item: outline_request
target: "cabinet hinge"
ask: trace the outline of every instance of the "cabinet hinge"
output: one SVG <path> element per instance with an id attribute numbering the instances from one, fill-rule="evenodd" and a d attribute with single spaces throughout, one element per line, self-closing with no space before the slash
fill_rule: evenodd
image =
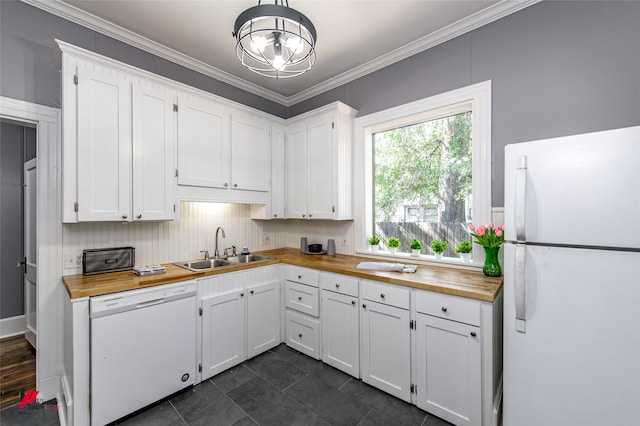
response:
<path id="1" fill-rule="evenodd" d="M 335 129 L 335 122 L 332 122 L 332 129 Z"/>
<path id="2" fill-rule="evenodd" d="M 198 372 L 202 372 L 202 364 L 199 364 L 198 367 Z"/>
<path id="3" fill-rule="evenodd" d="M 178 112 L 178 104 L 175 104 L 174 102 L 173 106 L 173 110 L 174 112 Z"/>
<path id="4" fill-rule="evenodd" d="M 178 169 L 175 169 L 175 177 L 178 177 L 179 174 Z"/>
<path id="5" fill-rule="evenodd" d="M 417 394 L 417 385 L 411 384 L 410 387 L 410 393 Z"/>
<path id="6" fill-rule="evenodd" d="M 410 320 L 410 329 L 415 329 L 416 327 L 416 325 L 414 320 Z"/>
<path id="7" fill-rule="evenodd" d="M 74 202 L 74 212 L 78 212 L 79 211 L 79 207 L 78 202 Z"/>
<path id="8" fill-rule="evenodd" d="M 203 314 L 203 310 L 200 306 L 199 311 L 199 316 L 202 316 Z"/>
<path id="9" fill-rule="evenodd" d="M 335 206 L 332 206 L 332 213 L 335 213 Z"/>
<path id="10" fill-rule="evenodd" d="M 76 75 L 74 75 L 73 80 L 74 84 L 77 85 L 78 83 L 78 76 Z"/>
<path id="11" fill-rule="evenodd" d="M 173 211 L 175 214 L 176 210 L 176 206 L 174 203 L 173 207 Z"/>

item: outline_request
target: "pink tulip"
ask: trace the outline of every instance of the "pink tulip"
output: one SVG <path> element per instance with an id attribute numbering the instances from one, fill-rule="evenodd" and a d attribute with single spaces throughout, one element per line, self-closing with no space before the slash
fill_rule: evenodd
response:
<path id="1" fill-rule="evenodd" d="M 469 230 L 472 231 L 476 230 L 475 229 L 475 228 L 471 223 L 469 226 Z"/>
<path id="2" fill-rule="evenodd" d="M 486 229 L 485 227 L 481 225 L 476 230 L 477 235 L 479 236 L 483 236 L 485 233 Z"/>
<path id="3" fill-rule="evenodd" d="M 492 228 L 494 227 L 494 223 L 492 222 L 490 222 L 487 224 L 487 228 Z"/>
<path id="4" fill-rule="evenodd" d="M 496 235 L 497 237 L 501 237 L 503 233 L 502 229 L 498 228 L 496 231 Z"/>

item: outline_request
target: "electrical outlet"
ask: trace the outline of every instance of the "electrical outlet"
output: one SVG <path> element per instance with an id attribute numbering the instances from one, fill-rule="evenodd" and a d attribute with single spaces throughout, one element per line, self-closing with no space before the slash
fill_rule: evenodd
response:
<path id="1" fill-rule="evenodd" d="M 342 239 L 342 247 L 348 247 L 348 243 L 347 239 Z"/>
<path id="2" fill-rule="evenodd" d="M 270 237 L 267 233 L 263 233 L 261 236 L 260 241 L 261 245 L 269 245 L 270 241 Z"/>
<path id="3" fill-rule="evenodd" d="M 69 253 L 64 256 L 65 260 L 64 269 L 70 269 L 81 268 L 82 266 L 82 254 L 69 254 Z"/>

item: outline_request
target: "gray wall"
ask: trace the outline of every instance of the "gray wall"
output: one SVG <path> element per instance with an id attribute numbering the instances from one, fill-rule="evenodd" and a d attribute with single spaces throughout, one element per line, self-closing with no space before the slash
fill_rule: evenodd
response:
<path id="1" fill-rule="evenodd" d="M 361 116 L 485 80 L 492 80 L 492 203 L 494 207 L 504 206 L 504 146 L 511 143 L 636 125 L 640 125 L 640 1 L 544 1 L 535 5 L 393 65 L 291 107 L 288 115 L 293 116 L 337 100 L 356 108 Z"/>
<path id="2" fill-rule="evenodd" d="M 0 94 L 57 107 L 60 103 L 59 77 L 60 55 L 53 39 L 57 38 L 282 117 L 290 117 L 337 100 L 352 106 L 364 115 L 485 80 L 493 80 L 492 138 L 492 206 L 504 206 L 504 146 L 509 143 L 640 124 L 640 1 L 544 1 L 393 65 L 288 108 L 276 104 L 196 73 L 14 0 L 1 0 L 0 5 L 0 37 L 2 56 L 0 63 Z"/>
<path id="3" fill-rule="evenodd" d="M 279 104 L 247 92 L 168 61 L 36 8 L 16 0 L 0 0 L 0 94 L 4 96 L 54 107 L 60 107 L 60 83 L 61 53 L 54 40 L 58 39 L 145 70 L 235 101 L 280 117 L 287 117 L 287 108 Z"/>

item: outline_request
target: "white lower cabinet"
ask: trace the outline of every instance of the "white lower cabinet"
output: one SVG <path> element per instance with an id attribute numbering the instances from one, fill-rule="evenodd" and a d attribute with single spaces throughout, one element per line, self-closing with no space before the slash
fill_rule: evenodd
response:
<path id="1" fill-rule="evenodd" d="M 320 339 L 320 323 L 319 314 L 320 310 L 319 289 L 319 271 L 307 268 L 289 265 L 285 265 L 284 278 L 285 276 L 284 289 L 285 294 L 284 301 L 286 309 L 285 316 L 285 342 L 288 346 L 316 359 L 320 359 L 321 352 Z"/>
<path id="2" fill-rule="evenodd" d="M 242 362 L 246 359 L 245 342 L 245 294 L 244 290 L 234 292 L 206 298 L 202 300 L 202 380 L 207 379 L 229 368 Z"/>
<path id="3" fill-rule="evenodd" d="M 360 341 L 362 376 L 363 381 L 405 401 L 410 402 L 411 398 L 411 360 L 409 294 L 409 290 L 377 283 L 367 280 L 361 280 L 361 318 Z M 367 298 L 377 297 L 381 299 L 389 299 L 388 294 L 393 293 L 395 299 L 400 295 L 399 291 L 406 293 L 406 297 L 400 297 L 403 303 L 402 307 L 385 304 Z M 403 305 L 405 298 L 407 305 Z"/>
<path id="4" fill-rule="evenodd" d="M 479 327 L 423 314 L 417 314 L 417 406 L 422 409 L 457 425 L 481 425 L 481 344 Z"/>
<path id="5" fill-rule="evenodd" d="M 292 348 L 297 350 L 315 359 L 320 359 L 320 323 L 318 319 L 305 315 L 300 314 L 293 310 L 287 309 L 286 314 L 286 338 L 285 343 Z"/>
<path id="6" fill-rule="evenodd" d="M 358 279 L 337 274 L 323 272 L 320 277 L 322 292 L 321 304 L 322 330 L 322 361 L 355 377 L 360 378 L 360 352 L 359 347 L 360 343 L 358 289 Z"/>
<path id="7" fill-rule="evenodd" d="M 250 358 L 276 346 L 281 343 L 280 326 L 280 281 L 276 280 L 259 285 L 249 287 L 247 303 L 248 307 L 247 312 L 248 325 L 247 330 L 247 357 Z"/>

